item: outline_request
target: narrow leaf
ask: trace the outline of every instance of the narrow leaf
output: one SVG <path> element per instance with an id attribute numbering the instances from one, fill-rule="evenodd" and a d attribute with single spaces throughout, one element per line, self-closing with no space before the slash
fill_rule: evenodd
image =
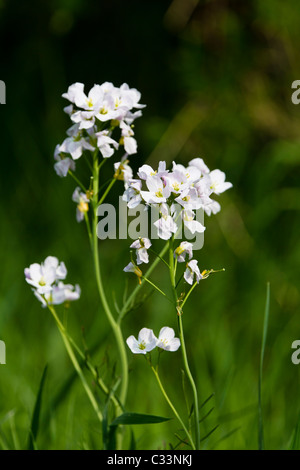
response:
<path id="1" fill-rule="evenodd" d="M 267 334 L 269 317 L 270 295 L 270 283 L 267 283 L 266 301 L 264 317 L 264 321 L 263 330 L 261 351 L 260 360 L 259 376 L 258 391 L 258 444 L 259 450 L 264 450 L 264 433 L 263 424 L 262 401 L 262 387 L 263 365 L 264 357 Z"/>
<path id="2" fill-rule="evenodd" d="M 166 418 L 158 416 L 143 414 L 134 413 L 130 413 L 126 412 L 128 413 L 124 413 L 115 419 L 111 424 L 111 426 L 126 425 L 150 424 L 152 424 L 164 422 L 170 420 L 170 418 Z"/>
<path id="3" fill-rule="evenodd" d="M 43 371 L 35 404 L 33 411 L 30 429 L 29 431 L 28 442 L 28 450 L 33 450 L 36 448 L 35 443 L 37 438 L 39 427 L 39 421 L 42 403 L 42 395 L 46 377 L 47 372 L 47 368 L 48 366 L 46 365 Z"/>

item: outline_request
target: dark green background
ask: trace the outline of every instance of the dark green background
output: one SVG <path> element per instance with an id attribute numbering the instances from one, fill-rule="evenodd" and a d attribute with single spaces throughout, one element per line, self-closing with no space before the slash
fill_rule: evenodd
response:
<path id="1" fill-rule="evenodd" d="M 85 82 L 87 91 L 94 83 L 111 81 L 118 86 L 125 82 L 141 91 L 143 103 L 148 104 L 135 127 L 139 150 L 131 161 L 135 170 L 146 161 L 154 166 L 161 160 L 185 163 L 198 156 L 203 157 L 210 169 L 221 168 L 234 188 L 218 198 L 223 210 L 211 218 L 206 217 L 205 247 L 196 254 L 201 269 L 226 267 L 226 271 L 202 282 L 194 292 L 184 315 L 187 346 L 197 378 L 201 403 L 213 392 L 214 397 L 202 412 L 216 407 L 202 425 L 203 436 L 218 424 L 218 428 L 206 442 L 207 448 L 234 449 L 257 449 L 257 390 L 266 283 L 271 282 L 270 326 L 267 339 L 263 386 L 266 448 L 287 448 L 299 417 L 299 367 L 291 363 L 291 343 L 300 336 L 299 308 L 300 108 L 291 103 L 291 83 L 300 77 L 300 15 L 298 3 L 292 0 L 218 1 L 176 0 L 172 1 L 117 1 L 65 0 L 32 1 L 0 0 L 1 80 L 6 81 L 7 104 L 1 106 L 0 231 L 0 337 L 7 346 L 7 364 L 0 366 L 0 434 L 14 448 L 13 436 L 18 436 L 21 448 L 25 446 L 30 417 L 43 367 L 49 365 L 38 444 L 38 448 L 99 448 L 101 440 L 92 410 L 77 380 L 59 402 L 52 401 L 72 370 L 55 326 L 47 311 L 42 309 L 24 280 L 23 269 L 33 262 L 41 262 L 49 253 L 66 262 L 69 282 L 81 284 L 82 296 L 69 313 L 68 327 L 80 343 L 83 332 L 88 347 L 98 346 L 92 358 L 109 383 L 115 360 L 115 344 L 99 304 L 85 226 L 77 224 L 71 196 L 75 186 L 72 179 L 59 179 L 53 169 L 53 151 L 56 144 L 63 141 L 69 121 L 62 109 L 66 104 L 61 95 L 72 82 Z M 128 410 L 171 416 L 142 357 L 129 356 L 131 369 Z M 165 324 L 176 328 L 176 319 L 167 302 L 155 294 L 124 321 L 125 338 L 146 326 L 157 332 Z M 100 247 L 106 286 L 112 301 L 114 293 L 120 302 L 127 277 L 122 270 L 129 260 L 128 242 L 106 241 Z M 177 441 L 173 435 L 178 426 L 174 421 L 136 429 L 138 448 L 161 448 Z M 176 353 L 162 356 L 162 378 L 179 410 L 185 412 L 181 388 L 181 355 Z M 156 271 L 157 284 L 168 286 L 164 269 Z M 123 191 L 122 183 L 118 183 L 111 202 Z M 111 176 L 112 165 L 109 161 L 106 176 Z M 130 277 L 130 290 L 136 281 Z"/>

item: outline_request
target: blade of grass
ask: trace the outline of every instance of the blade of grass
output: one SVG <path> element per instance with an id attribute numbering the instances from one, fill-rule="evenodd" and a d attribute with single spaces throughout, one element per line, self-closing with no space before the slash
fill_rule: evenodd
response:
<path id="1" fill-rule="evenodd" d="M 294 430 L 292 441 L 289 447 L 289 450 L 299 450 L 300 448 L 300 415 L 299 413 L 298 420 L 296 426 Z"/>
<path id="2" fill-rule="evenodd" d="M 46 365 L 43 371 L 36 400 L 32 416 L 28 439 L 28 450 L 34 450 L 36 447 L 35 443 L 37 438 L 39 427 L 39 422 L 42 403 L 42 395 L 46 377 L 47 373 L 47 370 L 48 366 Z"/>
<path id="3" fill-rule="evenodd" d="M 263 328 L 262 341 L 260 360 L 259 374 L 258 393 L 258 446 L 259 450 L 264 450 L 265 447 L 264 440 L 263 413 L 262 412 L 262 388 L 263 366 L 265 349 L 267 334 L 269 317 L 270 295 L 270 283 L 267 283 L 266 299 Z"/>

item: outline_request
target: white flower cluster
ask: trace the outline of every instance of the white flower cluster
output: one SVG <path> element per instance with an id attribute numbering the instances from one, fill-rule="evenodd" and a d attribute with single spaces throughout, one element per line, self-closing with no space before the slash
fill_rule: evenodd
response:
<path id="1" fill-rule="evenodd" d="M 147 164 L 140 167 L 137 174 L 139 178 L 132 178 L 129 171 L 124 175 L 125 191 L 122 199 L 127 202 L 128 208 L 133 208 L 140 204 L 157 208 L 161 217 L 153 224 L 157 227 L 159 238 L 167 240 L 178 231 L 178 220 L 182 221 L 192 234 L 204 232 L 205 228 L 199 221 L 195 220 L 195 210 L 203 209 L 207 215 L 215 214 L 220 211 L 220 204 L 210 197 L 214 194 L 218 195 L 232 187 L 231 183 L 225 181 L 225 173 L 217 169 L 210 171 L 201 158 L 195 158 L 185 167 L 174 162 L 172 171 L 166 170 L 166 162 L 160 162 L 157 171 Z"/>
<path id="2" fill-rule="evenodd" d="M 110 158 L 121 144 L 127 154 L 133 154 L 137 152 L 137 143 L 134 137 L 133 124 L 134 120 L 142 115 L 141 109 L 146 106 L 139 103 L 141 95 L 138 90 L 131 88 L 125 83 L 118 88 L 109 82 L 93 86 L 86 96 L 84 89 L 84 84 L 78 82 L 71 85 L 63 95 L 71 104 L 63 109 L 70 117 L 73 124 L 67 131 L 68 136 L 61 145 L 56 146 L 54 157 L 57 162 L 54 166 L 56 173 L 60 176 L 65 177 L 69 170 L 75 170 L 75 160 L 80 158 L 84 150 L 94 151 L 97 147 L 104 158 Z M 112 138 L 113 131 L 117 126 L 120 130 L 118 140 Z"/>
<path id="3" fill-rule="evenodd" d="M 143 203 L 146 208 L 153 207 L 159 210 L 160 217 L 154 224 L 157 229 L 158 237 L 165 240 L 169 239 L 180 229 L 179 224 L 183 224 L 192 234 L 204 232 L 205 228 L 199 221 L 195 220 L 196 210 L 201 209 L 208 215 L 215 214 L 220 211 L 221 207 L 219 203 L 210 197 L 214 194 L 218 195 L 232 187 L 231 183 L 225 181 L 225 173 L 217 169 L 211 172 L 201 158 L 195 158 L 189 162 L 187 167 L 173 162 L 172 172 L 166 169 L 166 162 L 160 162 L 156 171 L 150 165 L 144 165 L 138 169 L 137 178 L 133 178 L 131 169 L 127 164 L 122 167 L 122 162 L 118 163 L 116 168 L 122 168 L 122 177 L 125 187 L 123 198 L 129 208 L 134 208 Z M 192 286 L 195 277 L 197 284 L 203 277 L 200 272 L 197 260 L 192 259 L 193 253 L 193 244 L 184 240 L 175 251 L 174 256 L 179 263 L 185 262 L 187 253 L 189 258 L 184 275 L 184 280 Z M 132 272 L 137 275 L 141 283 L 142 272 L 137 265 L 149 262 L 147 250 L 151 245 L 151 241 L 145 237 L 135 241 L 130 247 L 136 249 L 137 263 L 131 262 L 124 268 L 124 272 Z"/>
<path id="4" fill-rule="evenodd" d="M 151 351 L 157 347 L 164 350 L 173 352 L 178 350 L 180 346 L 180 342 L 179 338 L 175 338 L 175 333 L 173 329 L 169 327 L 162 327 L 159 333 L 158 339 L 154 334 L 152 330 L 147 328 L 142 328 L 139 333 L 137 339 L 132 335 L 127 338 L 126 342 L 131 351 L 135 354 L 145 354 Z"/>
<path id="5" fill-rule="evenodd" d="M 67 301 L 71 301 L 79 299 L 81 291 L 79 285 L 64 284 L 62 281 L 67 277 L 67 270 L 65 265 L 63 262 L 59 263 L 59 261 L 56 257 L 48 256 L 42 264 L 35 263 L 30 265 L 29 268 L 25 268 L 24 272 L 27 283 L 33 286 L 33 291 L 35 295 L 42 304 L 43 308 L 49 305 L 56 305 L 61 304 Z"/>

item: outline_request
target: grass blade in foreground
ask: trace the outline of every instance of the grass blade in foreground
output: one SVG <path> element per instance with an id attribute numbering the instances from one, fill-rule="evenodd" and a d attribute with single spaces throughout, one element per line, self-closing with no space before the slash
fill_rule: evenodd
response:
<path id="1" fill-rule="evenodd" d="M 261 353 L 260 358 L 259 381 L 258 390 L 258 442 L 259 450 L 264 450 L 264 432 L 263 425 L 262 402 L 262 385 L 263 365 L 265 348 L 268 326 L 269 315 L 270 295 L 270 283 L 267 283 L 266 302 L 265 309 L 263 330 L 262 341 Z"/>
<path id="2" fill-rule="evenodd" d="M 48 366 L 46 365 L 43 371 L 36 400 L 34 408 L 30 427 L 28 441 L 28 450 L 33 450 L 37 447 L 35 447 L 36 439 L 38 434 L 40 413 L 42 404 L 42 395 L 46 377 L 47 372 L 47 368 Z"/>

